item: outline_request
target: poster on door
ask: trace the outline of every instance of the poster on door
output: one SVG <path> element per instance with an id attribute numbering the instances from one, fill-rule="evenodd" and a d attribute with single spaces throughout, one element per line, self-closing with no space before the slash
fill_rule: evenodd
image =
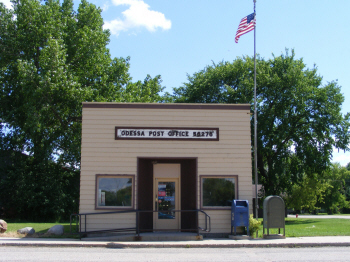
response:
<path id="1" fill-rule="evenodd" d="M 174 201 L 174 196 L 165 196 L 164 199 L 164 201 Z"/>
<path id="2" fill-rule="evenodd" d="M 166 196 L 166 191 L 158 191 L 158 195 L 159 197 L 163 197 Z"/>

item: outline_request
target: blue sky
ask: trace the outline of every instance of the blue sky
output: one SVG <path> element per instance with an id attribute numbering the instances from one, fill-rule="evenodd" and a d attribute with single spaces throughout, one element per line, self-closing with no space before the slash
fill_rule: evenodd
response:
<path id="1" fill-rule="evenodd" d="M 238 24 L 243 17 L 253 12 L 253 0 L 121 0 L 89 0 L 94 4 L 103 8 L 102 16 L 105 22 L 105 28 L 109 28 L 112 33 L 109 46 L 112 57 L 131 57 L 131 64 L 130 73 L 134 81 L 142 80 L 149 74 L 153 77 L 160 74 L 167 91 L 171 92 L 173 87 L 178 87 L 187 81 L 187 76 L 204 69 L 205 66 L 222 61 L 233 61 L 236 57 L 253 56 L 253 32 L 243 35 L 237 45 L 234 40 Z M 350 7 L 350 0 L 295 0 L 291 1 L 271 0 L 267 1 L 257 0 L 256 7 L 257 17 L 256 40 L 257 53 L 266 59 L 285 53 L 286 48 L 295 50 L 296 58 L 302 58 L 308 67 L 317 66 L 319 75 L 323 76 L 324 83 L 336 80 L 341 87 L 345 98 L 342 109 L 343 113 L 350 112 L 350 72 L 348 64 L 350 57 L 350 30 L 347 23 L 348 11 Z M 350 153 L 334 152 L 333 161 L 344 165 L 350 162 Z M 74 0 L 76 10 L 80 0 Z"/>

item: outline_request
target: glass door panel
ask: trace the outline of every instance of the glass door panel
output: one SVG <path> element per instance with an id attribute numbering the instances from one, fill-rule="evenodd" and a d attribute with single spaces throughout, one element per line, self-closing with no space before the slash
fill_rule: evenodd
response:
<path id="1" fill-rule="evenodd" d="M 158 208 L 158 219 L 175 219 L 176 215 L 176 213 L 172 210 L 176 210 L 175 205 L 176 194 L 175 191 L 175 182 L 158 182 L 158 204 L 157 202 Z"/>
<path id="2" fill-rule="evenodd" d="M 180 220 L 181 214 L 173 211 L 180 209 L 179 179 L 171 178 L 156 178 L 154 186 L 155 193 L 154 206 L 156 212 L 154 214 L 154 229 L 159 230 L 176 229 L 180 229 Z"/>

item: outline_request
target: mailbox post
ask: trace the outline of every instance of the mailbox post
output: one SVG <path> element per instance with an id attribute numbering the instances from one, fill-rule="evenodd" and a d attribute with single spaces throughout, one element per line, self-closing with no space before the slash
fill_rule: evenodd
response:
<path id="1" fill-rule="evenodd" d="M 232 233 L 232 228 L 234 228 L 234 235 L 236 235 L 236 227 L 238 226 L 242 226 L 246 227 L 247 231 L 247 235 L 249 235 L 249 204 L 248 200 L 233 200 L 231 208 L 231 235 Z"/>

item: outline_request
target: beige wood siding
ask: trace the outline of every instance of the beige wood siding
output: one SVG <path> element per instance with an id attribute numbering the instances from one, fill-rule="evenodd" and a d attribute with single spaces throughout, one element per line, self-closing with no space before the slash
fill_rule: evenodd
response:
<path id="1" fill-rule="evenodd" d="M 252 212 L 252 186 L 250 110 L 220 109 L 198 109 L 140 108 L 93 108 L 83 107 L 81 163 L 80 213 L 103 212 L 107 210 L 95 210 L 96 174 L 114 174 L 135 175 L 134 198 L 134 207 L 137 208 L 137 157 L 160 157 L 179 158 L 194 157 L 198 158 L 197 201 L 197 207 L 200 208 L 200 186 L 199 175 L 237 175 L 239 199 L 249 200 L 250 210 Z M 186 128 L 219 128 L 219 141 L 196 141 L 190 140 L 186 141 L 168 140 L 115 140 L 115 126 L 120 127 L 163 127 Z M 124 227 L 135 227 L 135 214 L 125 214 L 116 220 L 113 216 L 107 215 L 91 216 L 88 221 L 88 230 L 109 228 L 113 228 L 115 221 Z M 212 233 L 230 233 L 231 215 L 230 210 L 203 210 L 211 216 Z M 199 225 L 203 226 L 205 216 L 199 215 Z"/>

